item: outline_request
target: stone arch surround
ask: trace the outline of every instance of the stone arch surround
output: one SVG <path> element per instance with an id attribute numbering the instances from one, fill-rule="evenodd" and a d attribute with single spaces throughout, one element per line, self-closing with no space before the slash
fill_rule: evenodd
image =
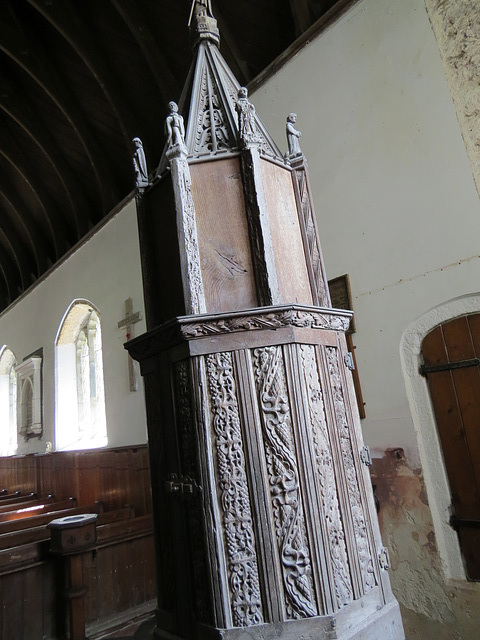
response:
<path id="1" fill-rule="evenodd" d="M 446 578 L 466 580 L 457 534 L 449 525 L 450 511 L 450 491 L 436 424 L 426 379 L 419 374 L 419 367 L 422 363 L 420 354 L 422 342 L 426 335 L 437 326 L 455 318 L 480 312 L 480 293 L 473 293 L 446 301 L 430 309 L 411 323 L 403 334 L 400 345 L 400 354 L 407 395 L 417 438 L 418 447 L 438 546 Z"/>

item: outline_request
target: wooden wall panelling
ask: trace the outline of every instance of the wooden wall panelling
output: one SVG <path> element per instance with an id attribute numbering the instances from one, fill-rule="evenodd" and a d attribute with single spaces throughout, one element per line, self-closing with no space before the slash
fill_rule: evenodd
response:
<path id="1" fill-rule="evenodd" d="M 97 621 L 99 618 L 99 603 L 103 596 L 104 586 L 102 581 L 98 574 L 97 551 L 95 550 L 84 554 L 82 560 L 83 574 L 85 583 L 89 587 L 84 599 L 85 613 L 85 619 L 87 624 L 91 621 Z"/>
<path id="2" fill-rule="evenodd" d="M 18 596 L 24 593 L 24 577 L 23 572 L 14 572 L 2 577 L 0 581 L 0 593 L 3 612 L 5 612 L 1 617 L 1 640 L 9 640 L 13 638 L 18 638 L 19 629 L 17 623 L 23 619 L 23 604 L 24 598 Z M 23 640 L 22 636 L 19 640 Z"/>
<path id="3" fill-rule="evenodd" d="M 99 499 L 104 500 L 106 510 L 122 508 L 125 504 L 134 504 L 138 515 L 143 515 L 151 512 L 151 498 L 148 451 L 146 446 L 142 445 L 137 447 L 77 452 L 57 452 L 51 454 L 0 458 L 0 487 L 5 488 L 11 493 L 19 490 L 23 493 L 36 492 L 40 498 L 52 493 L 58 501 L 76 496 L 79 505 L 90 504 Z"/>

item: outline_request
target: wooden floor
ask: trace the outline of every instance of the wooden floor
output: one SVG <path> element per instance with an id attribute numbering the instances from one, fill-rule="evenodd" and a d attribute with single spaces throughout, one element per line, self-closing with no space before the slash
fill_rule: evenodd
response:
<path id="1" fill-rule="evenodd" d="M 94 640 L 108 640 L 112 639 L 121 640 L 153 640 L 153 631 L 155 623 L 153 616 L 146 620 L 136 622 L 128 625 L 111 633 L 107 633 L 106 635 L 97 636 Z"/>

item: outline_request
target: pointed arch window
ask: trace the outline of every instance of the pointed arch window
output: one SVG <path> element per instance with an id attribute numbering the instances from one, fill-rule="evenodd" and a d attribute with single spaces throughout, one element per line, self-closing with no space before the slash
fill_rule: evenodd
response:
<path id="1" fill-rule="evenodd" d="M 67 450 L 102 447 L 107 445 L 107 438 L 103 374 L 103 362 L 100 315 L 98 310 L 88 301 L 74 301 L 65 315 L 58 332 L 56 342 L 56 416 L 55 439 L 57 450 Z"/>
<path id="2" fill-rule="evenodd" d="M 17 381 L 15 369 L 16 361 L 14 353 L 5 345 L 0 348 L 0 455 L 5 456 L 16 454 L 18 444 L 17 427 Z"/>

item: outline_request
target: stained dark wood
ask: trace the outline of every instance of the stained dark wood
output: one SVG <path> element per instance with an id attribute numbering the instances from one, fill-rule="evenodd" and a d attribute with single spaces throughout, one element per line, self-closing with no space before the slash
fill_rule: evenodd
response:
<path id="1" fill-rule="evenodd" d="M 97 542 L 93 552 L 85 552 L 73 568 L 72 583 L 85 584 L 88 589 L 83 606 L 75 609 L 73 620 L 74 638 L 83 638 L 82 631 L 85 619 L 87 630 L 107 625 L 109 620 L 134 615 L 135 607 L 150 606 L 155 595 L 153 528 L 150 498 L 148 452 L 146 447 L 128 447 L 122 449 L 0 459 L 0 484 L 5 487 L 0 504 L 0 596 L 4 613 L 0 618 L 0 640 L 31 640 L 38 637 L 54 639 L 64 637 L 68 617 L 64 598 L 66 574 L 61 564 L 49 552 L 51 531 L 46 527 L 53 519 L 84 513 L 97 513 Z M 42 499 L 15 492 L 15 481 L 22 487 L 30 486 L 41 496 L 44 491 L 53 492 L 58 496 L 79 492 L 78 507 L 74 498 L 59 500 L 47 497 L 41 515 L 30 515 L 17 509 L 42 504 Z M 101 495 L 106 499 L 89 502 L 93 497 Z"/>
<path id="2" fill-rule="evenodd" d="M 465 561 L 468 575 L 471 579 L 480 580 L 480 528 L 471 525 L 468 521 L 480 521 L 480 365 L 438 371 L 427 371 L 427 377 L 451 491 L 454 516 Z M 423 340 L 422 353 L 425 365 L 432 366 L 460 362 L 480 357 L 480 314 L 455 319 L 436 328 Z"/>
<path id="3" fill-rule="evenodd" d="M 11 492 L 18 490 L 25 494 L 33 492 L 40 497 L 54 496 L 57 501 L 75 497 L 79 506 L 91 504 L 98 500 L 102 500 L 106 511 L 123 508 L 126 504 L 134 504 L 137 516 L 151 512 L 148 449 L 144 446 L 94 451 L 54 453 L 46 455 L 28 456 L 0 458 L 0 485 Z"/>

